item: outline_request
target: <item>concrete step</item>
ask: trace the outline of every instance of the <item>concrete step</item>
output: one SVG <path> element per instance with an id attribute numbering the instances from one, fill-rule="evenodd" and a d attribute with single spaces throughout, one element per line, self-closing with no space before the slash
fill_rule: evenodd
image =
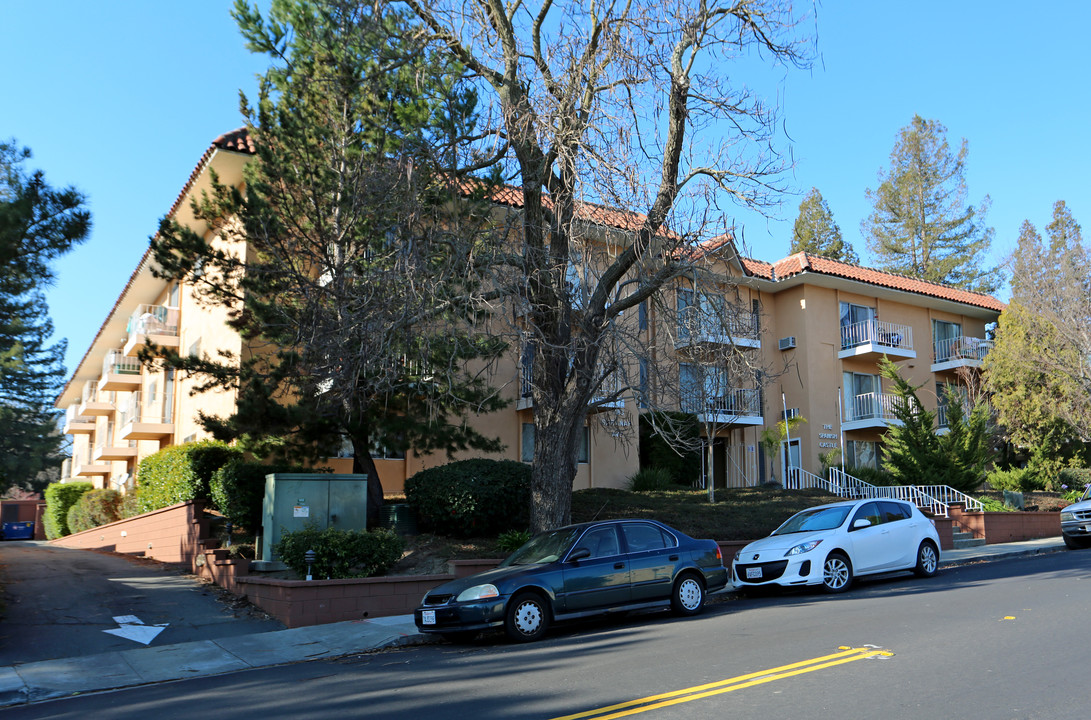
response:
<path id="1" fill-rule="evenodd" d="M 960 539 L 956 537 L 953 541 L 953 549 L 961 549 L 984 546 L 987 541 L 983 538 L 964 538 Z M 968 535 L 970 533 L 959 533 Z"/>

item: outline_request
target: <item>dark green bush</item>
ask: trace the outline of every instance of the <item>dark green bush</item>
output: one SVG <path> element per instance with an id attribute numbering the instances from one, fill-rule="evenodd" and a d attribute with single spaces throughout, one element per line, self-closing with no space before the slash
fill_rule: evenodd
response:
<path id="1" fill-rule="evenodd" d="M 210 498 L 209 482 L 214 472 L 227 463 L 242 457 L 241 451 L 222 442 L 207 440 L 169 447 L 147 457 L 140 463 L 137 474 L 137 501 L 140 512 L 147 512 L 190 500 Z"/>
<path id="2" fill-rule="evenodd" d="M 261 529 L 266 479 L 266 475 L 272 473 L 297 473 L 306 472 L 305 468 L 294 466 L 272 466 L 235 459 L 219 468 L 212 474 L 209 484 L 211 497 L 217 509 L 236 526 L 245 528 L 255 532 Z"/>
<path id="3" fill-rule="evenodd" d="M 875 468 L 874 467 L 846 467 L 844 473 L 875 486 L 891 486 L 897 484 L 894 477 L 888 472 L 884 470 Z"/>
<path id="4" fill-rule="evenodd" d="M 656 467 L 642 468 L 628 480 L 629 490 L 640 492 L 663 490 L 676 487 L 670 472 L 666 468 Z"/>
<path id="5" fill-rule="evenodd" d="M 383 574 L 399 560 L 405 547 L 404 540 L 391 530 L 382 528 L 370 531 L 354 531 L 331 528 L 320 530 L 312 524 L 301 531 L 285 532 L 272 548 L 275 555 L 302 578 L 307 574 L 306 552 L 312 549 L 315 553 L 315 561 L 311 568 L 313 577 L 317 579 L 331 579 L 378 576 Z"/>
<path id="6" fill-rule="evenodd" d="M 83 494 L 69 510 L 67 516 L 67 521 L 70 532 L 75 533 L 101 526 L 121 519 L 121 511 L 122 495 L 115 489 L 95 489 Z"/>
<path id="7" fill-rule="evenodd" d="M 475 459 L 455 462 L 421 471 L 408 479 L 405 484 L 406 499 L 415 511 L 419 527 L 425 531 L 453 537 L 495 536 L 507 530 L 524 529 L 529 525 L 530 481 L 531 466 L 520 462 Z"/>
<path id="8" fill-rule="evenodd" d="M 67 521 L 68 511 L 79 499 L 83 494 L 93 489 L 93 484 L 89 482 L 71 482 L 67 483 L 52 483 L 45 490 L 46 507 L 43 516 L 43 523 L 47 539 L 54 539 L 70 534 Z"/>

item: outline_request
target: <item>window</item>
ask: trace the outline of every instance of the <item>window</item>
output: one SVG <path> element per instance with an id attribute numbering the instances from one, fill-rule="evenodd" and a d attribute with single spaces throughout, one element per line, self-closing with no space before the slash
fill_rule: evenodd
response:
<path id="1" fill-rule="evenodd" d="M 619 555 L 620 551 L 615 525 L 594 528 L 586 533 L 579 542 L 577 548 L 587 548 L 591 554 L 589 559 L 608 557 Z"/>
<path id="2" fill-rule="evenodd" d="M 187 353 L 189 357 L 194 358 L 200 358 L 201 354 L 201 338 L 196 338 L 190 345 Z"/>
<path id="3" fill-rule="evenodd" d="M 622 523 L 621 528 L 626 541 L 628 552 L 633 553 L 662 549 L 676 545 L 674 538 L 663 532 L 659 527 L 646 523 Z"/>
<path id="4" fill-rule="evenodd" d="M 845 442 L 845 468 L 851 468 L 864 467 L 878 469 L 880 464 L 880 456 L 879 443 L 866 441 L 850 441 Z"/>
<path id="5" fill-rule="evenodd" d="M 884 515 L 884 519 L 886 523 L 896 522 L 899 521 L 911 519 L 911 512 L 908 506 L 901 503 L 889 501 L 882 501 L 879 503 Z"/>
<path id="6" fill-rule="evenodd" d="M 648 329 L 648 316 L 647 301 L 642 301 L 638 306 L 638 329 L 643 331 Z"/>
<path id="7" fill-rule="evenodd" d="M 641 409 L 647 409 L 649 406 L 647 394 L 648 392 L 648 359 L 643 357 L 639 359 L 639 363 L 638 407 Z"/>
<path id="8" fill-rule="evenodd" d="M 150 404 L 157 401 L 157 381 L 153 379 L 148 384 L 147 396 L 146 400 L 146 404 Z"/>
<path id="9" fill-rule="evenodd" d="M 860 519 L 866 519 L 870 521 L 871 526 L 883 524 L 884 518 L 878 502 L 869 502 L 859 508 L 852 520 L 852 526 Z M 850 531 L 854 528 L 850 525 Z"/>
<path id="10" fill-rule="evenodd" d="M 873 329 L 877 315 L 876 309 L 871 307 L 842 302 L 840 302 L 840 317 L 841 345 L 842 349 L 855 347 L 871 341 L 873 337 Z"/>
<path id="11" fill-rule="evenodd" d="M 168 290 L 168 295 L 167 306 L 175 308 L 179 307 L 180 297 L 180 285 L 177 283 L 173 283 Z"/>
<path id="12" fill-rule="evenodd" d="M 533 462 L 534 456 L 535 432 L 535 427 L 533 423 L 523 423 L 521 430 L 521 461 L 528 463 Z"/>
<path id="13" fill-rule="evenodd" d="M 849 372 L 843 372 L 843 378 L 844 406 L 843 413 L 846 420 L 851 420 L 880 417 L 880 379 L 877 375 Z"/>
<path id="14" fill-rule="evenodd" d="M 578 459 L 578 463 L 585 464 L 589 463 L 590 441 L 590 427 L 585 425 L 582 429 L 580 446 Z"/>
<path id="15" fill-rule="evenodd" d="M 958 356 L 958 340 L 962 335 L 961 324 L 937 320 L 932 320 L 933 332 L 934 354 L 936 362 L 943 362 Z"/>

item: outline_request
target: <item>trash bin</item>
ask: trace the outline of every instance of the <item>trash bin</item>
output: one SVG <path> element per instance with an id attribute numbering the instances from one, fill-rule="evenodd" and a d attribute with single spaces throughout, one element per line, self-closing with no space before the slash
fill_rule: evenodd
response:
<path id="1" fill-rule="evenodd" d="M 33 540 L 35 524 L 32 520 L 23 522 L 4 522 L 2 525 L 3 539 L 10 540 Z"/>

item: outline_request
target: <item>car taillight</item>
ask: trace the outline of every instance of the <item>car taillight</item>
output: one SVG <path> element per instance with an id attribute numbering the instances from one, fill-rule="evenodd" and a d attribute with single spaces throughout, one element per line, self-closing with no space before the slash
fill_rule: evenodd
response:
<path id="1" fill-rule="evenodd" d="M 721 564 L 723 563 L 723 558 L 720 546 L 717 543 L 716 548 L 716 555 Z"/>

